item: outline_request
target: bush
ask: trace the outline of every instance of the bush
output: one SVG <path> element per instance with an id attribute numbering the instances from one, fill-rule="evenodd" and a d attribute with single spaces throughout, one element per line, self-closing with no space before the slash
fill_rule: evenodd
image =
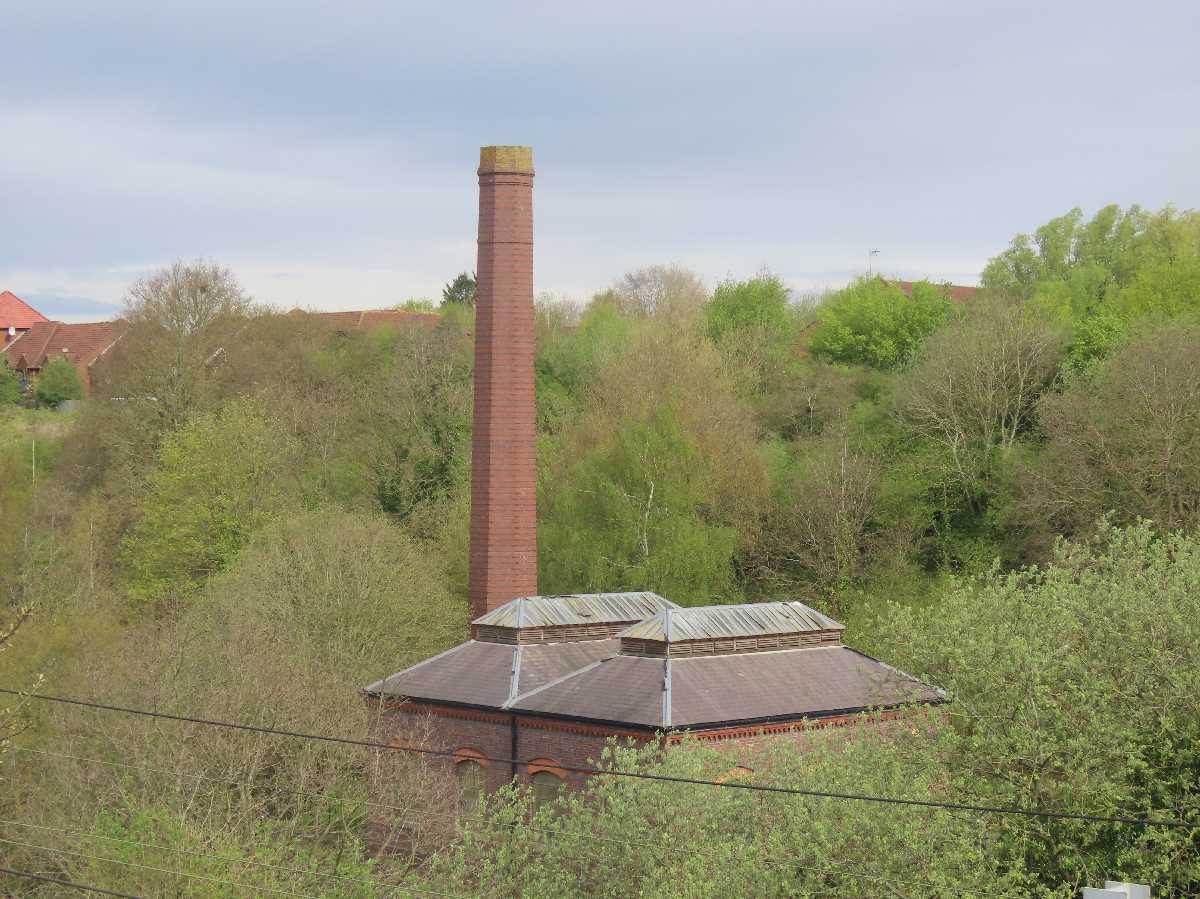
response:
<path id="1" fill-rule="evenodd" d="M 83 395 L 83 383 L 75 366 L 65 359 L 53 359 L 48 361 L 37 376 L 35 386 L 35 394 L 37 401 L 41 404 L 55 407 L 67 400 L 81 399 Z"/>
<path id="2" fill-rule="evenodd" d="M 830 296 L 818 310 L 819 322 L 811 340 L 811 350 L 816 355 L 836 362 L 858 364 L 886 370 L 901 366 L 914 356 L 928 336 L 950 316 L 951 305 L 944 289 L 926 282 L 917 282 L 910 297 L 894 284 L 876 277 L 862 279 Z"/>
<path id="3" fill-rule="evenodd" d="M 954 699 L 938 749 L 950 789 L 961 801 L 1107 815 L 1195 820 L 1200 810 L 1200 760 L 1195 751 L 1200 725 L 1195 699 L 1200 690 L 1200 538 L 1180 535 L 1157 537 L 1146 523 L 1124 530 L 1103 527 L 1094 543 L 1059 544 L 1051 563 L 1042 568 L 990 575 L 958 584 L 933 607 L 919 611 L 896 607 L 880 630 L 880 654 L 905 670 L 945 688 Z M 994 815 L 981 822 L 984 838 L 1009 865 L 1035 873 L 1048 892 L 1105 878 L 1153 883 L 1170 896 L 1195 896 L 1200 885 L 1200 857 L 1193 832 L 1062 820 L 1042 820 Z"/>
<path id="4" fill-rule="evenodd" d="M 19 403 L 23 396 L 21 385 L 15 372 L 9 367 L 5 358 L 0 355 L 0 405 Z"/>
<path id="5" fill-rule="evenodd" d="M 296 447 L 294 441 L 250 400 L 235 400 L 215 414 L 203 413 L 163 439 L 142 506 L 142 519 L 123 539 L 121 554 L 132 599 L 142 602 L 152 602 L 193 591 L 209 576 L 224 568 L 252 535 L 280 509 L 287 495 Z"/>

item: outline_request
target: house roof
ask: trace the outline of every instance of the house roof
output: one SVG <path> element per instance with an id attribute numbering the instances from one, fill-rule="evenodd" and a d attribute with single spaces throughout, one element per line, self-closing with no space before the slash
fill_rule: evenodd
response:
<path id="1" fill-rule="evenodd" d="M 574 626 L 607 623 L 638 622 L 665 609 L 679 609 L 676 604 L 652 592 L 624 592 L 522 597 L 513 600 L 474 620 L 471 624 L 507 628 Z"/>
<path id="2" fill-rule="evenodd" d="M 979 289 L 978 287 L 970 286 L 934 283 L 933 286 L 943 288 L 952 302 L 959 303 L 972 299 Z M 911 296 L 916 282 L 908 281 L 890 281 L 907 295 Z"/>
<path id="3" fill-rule="evenodd" d="M 775 602 L 699 607 L 680 609 L 675 605 L 622 631 L 620 637 L 669 642 L 774 635 L 813 631 L 845 630 L 843 625 L 800 602 Z"/>
<path id="4" fill-rule="evenodd" d="M 10 366 L 22 370 L 39 370 L 50 358 L 63 358 L 71 362 L 86 379 L 87 369 L 118 340 L 125 327 L 122 322 L 68 323 L 53 321 L 43 321 L 35 324 L 4 349 Z"/>
<path id="5" fill-rule="evenodd" d="M 311 314 L 320 322 L 338 331 L 346 331 L 377 327 L 382 325 L 411 323 L 431 325 L 436 325 L 442 318 L 436 313 L 386 309 L 307 313 L 299 309 L 293 309 L 290 314 L 295 315 Z"/>
<path id="6" fill-rule="evenodd" d="M 0 330 L 6 330 L 11 327 L 20 330 L 25 330 L 36 324 L 48 321 L 46 317 L 10 291 L 6 290 L 0 293 Z"/>
<path id="7" fill-rule="evenodd" d="M 472 623 L 496 628 L 549 627 L 589 621 L 578 612 L 591 606 L 600 615 L 620 616 L 642 608 L 653 613 L 615 637 L 592 639 L 566 637 L 553 642 L 511 644 L 477 638 L 366 687 L 365 693 L 561 717 L 646 729 L 708 728 L 764 719 L 788 720 L 943 699 L 941 691 L 840 643 L 841 624 L 800 603 L 774 603 L 682 609 L 653 593 L 531 597 L 513 601 Z M 714 641 L 712 651 L 694 655 L 650 657 L 625 645 L 625 641 Z M 774 638 L 787 633 L 798 637 L 797 642 L 747 650 L 735 638 Z M 825 634 L 831 637 L 819 646 L 802 642 L 805 634 Z M 527 606 L 538 625 L 527 625 L 522 616 Z"/>

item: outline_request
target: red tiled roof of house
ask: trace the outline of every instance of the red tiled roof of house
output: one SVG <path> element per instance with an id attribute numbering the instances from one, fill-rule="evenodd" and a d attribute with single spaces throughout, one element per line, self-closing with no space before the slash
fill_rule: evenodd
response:
<path id="1" fill-rule="evenodd" d="M 364 310 L 310 313 L 320 321 L 337 330 L 345 331 L 366 328 L 376 327 L 387 324 L 415 323 L 435 325 L 441 318 L 436 312 L 422 312 L 407 310 L 379 309 L 381 310 Z M 303 310 L 294 309 L 291 315 L 304 314 Z"/>
<path id="2" fill-rule="evenodd" d="M 67 323 L 46 320 L 35 324 L 3 350 L 11 368 L 22 370 L 40 370 L 50 358 L 65 358 L 75 366 L 85 384 L 90 384 L 89 367 L 119 339 L 124 330 L 123 322 Z"/>
<path id="3" fill-rule="evenodd" d="M 11 327 L 22 330 L 30 328 L 36 324 L 49 321 L 46 317 L 10 291 L 0 292 L 0 330 L 6 330 Z"/>
<path id="4" fill-rule="evenodd" d="M 972 299 L 979 289 L 979 287 L 958 285 L 933 283 L 935 287 L 943 287 L 948 293 L 951 302 L 960 303 Z M 911 296 L 915 283 L 910 281 L 891 281 L 894 285 L 907 295 Z"/>

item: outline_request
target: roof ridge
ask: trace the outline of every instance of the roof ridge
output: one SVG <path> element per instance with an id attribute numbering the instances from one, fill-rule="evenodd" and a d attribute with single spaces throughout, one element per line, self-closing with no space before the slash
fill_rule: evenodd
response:
<path id="1" fill-rule="evenodd" d="M 585 666 L 553 679 L 540 686 L 513 697 L 504 704 L 502 708 L 513 708 L 518 703 L 536 694 L 586 672 L 616 657 L 616 653 L 607 657 L 597 660 Z"/>

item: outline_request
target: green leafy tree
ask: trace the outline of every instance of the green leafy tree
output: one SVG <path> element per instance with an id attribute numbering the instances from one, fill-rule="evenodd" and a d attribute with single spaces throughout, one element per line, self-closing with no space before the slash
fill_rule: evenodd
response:
<path id="1" fill-rule="evenodd" d="M 121 553 L 132 599 L 142 602 L 152 602 L 192 592 L 208 577 L 226 566 L 251 536 L 278 512 L 286 498 L 296 448 L 295 441 L 250 400 L 235 400 L 216 413 L 203 413 L 164 438 L 158 453 L 158 465 L 149 477 L 141 519 L 124 538 Z"/>
<path id="2" fill-rule="evenodd" d="M 492 803 L 484 820 L 465 822 L 462 841 L 434 861 L 427 882 L 461 893 L 564 899 L 568 897 L 737 897 L 876 897 L 887 894 L 948 899 L 979 893 L 1004 897 L 1028 897 L 1024 876 L 1001 868 L 988 854 L 977 820 L 936 811 L 758 793 L 737 789 L 690 787 L 625 777 L 608 777 L 589 780 L 586 791 L 539 805 L 527 791 L 505 791 Z M 927 798 L 939 794 L 939 770 L 922 727 L 887 737 L 872 733 L 869 718 L 854 736 L 813 733 L 799 745 L 783 739 L 754 753 L 687 742 L 664 753 L 656 749 L 610 748 L 599 761 L 605 768 L 670 777 L 740 782 L 816 790 Z"/>
<path id="3" fill-rule="evenodd" d="M 548 503 L 541 526 L 543 581 L 547 584 L 583 584 L 572 588 L 599 591 L 640 589 L 657 590 L 681 603 L 702 602 L 734 593 L 732 561 L 738 536 L 727 524 L 706 521 L 702 513 L 707 498 L 705 473 L 695 445 L 688 439 L 670 413 L 664 410 L 645 421 L 627 421 L 595 448 L 571 466 L 565 482 Z"/>
<path id="4" fill-rule="evenodd" d="M 882 370 L 894 369 L 905 364 L 917 353 L 927 337 L 948 319 L 952 307 L 944 288 L 925 282 L 915 284 L 910 297 L 892 283 L 876 277 L 860 279 L 850 286 L 831 295 L 818 310 L 819 321 L 810 344 L 813 354 L 835 362 L 865 365 Z"/>
<path id="5" fill-rule="evenodd" d="M 1195 698 L 1200 688 L 1200 540 L 1187 534 L 1157 536 L 1145 522 L 1125 530 L 1103 527 L 1092 543 L 1060 543 L 1047 566 L 964 581 L 927 609 L 894 608 L 874 650 L 898 666 L 946 689 L 952 698 L 936 747 L 950 796 L 981 804 L 1056 809 L 1103 815 L 1197 820 L 1200 807 L 1200 759 L 1195 750 L 1200 728 Z M 1075 896 L 1080 887 L 1108 878 L 1153 883 L 1157 893 L 1175 897 L 1194 896 L 1200 888 L 1200 855 L 1193 831 L 994 815 L 978 822 L 981 837 L 1005 864 L 1035 874 L 1043 889 L 1033 895 Z"/>
<path id="6" fill-rule="evenodd" d="M 51 359 L 44 365 L 35 382 L 35 396 L 40 404 L 55 407 L 67 400 L 81 399 L 83 395 L 83 384 L 78 372 L 74 365 L 66 359 Z"/>
<path id="7" fill-rule="evenodd" d="M 444 286 L 442 296 L 444 304 L 473 307 L 475 303 L 477 283 L 475 275 L 462 272 Z"/>

